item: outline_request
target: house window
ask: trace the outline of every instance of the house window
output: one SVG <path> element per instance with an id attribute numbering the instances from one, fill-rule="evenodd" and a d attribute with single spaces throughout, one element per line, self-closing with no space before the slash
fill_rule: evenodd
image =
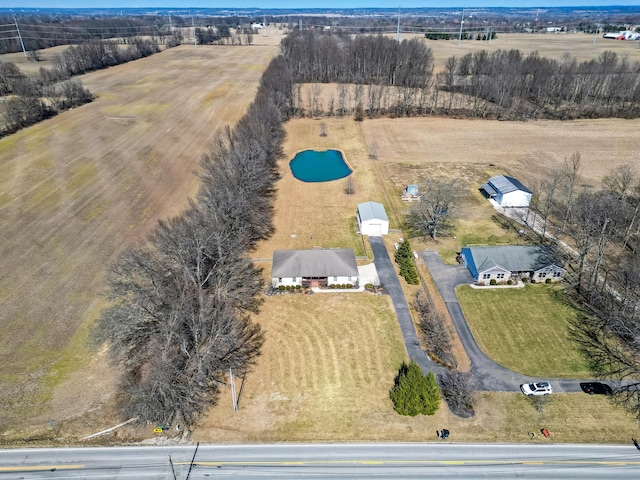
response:
<path id="1" fill-rule="evenodd" d="M 499 273 L 498 275 L 497 273 L 497 278 L 499 279 L 503 279 L 505 276 L 505 274 L 503 273 Z"/>
<path id="2" fill-rule="evenodd" d="M 293 281 L 294 283 L 297 281 L 297 277 L 293 277 L 292 279 L 292 283 Z"/>
<path id="3" fill-rule="evenodd" d="M 489 274 L 485 274 L 487 273 L 483 274 L 483 279 L 490 279 L 491 275 Z"/>
<path id="4" fill-rule="evenodd" d="M 281 283 L 282 283 L 282 278 L 278 278 L 278 282 Z"/>
<path id="5" fill-rule="evenodd" d="M 352 281 L 352 277 L 350 276 L 348 276 L 348 282 L 351 282 Z"/>
<path id="6" fill-rule="evenodd" d="M 334 276 L 333 279 L 334 282 L 337 282 L 338 281 L 338 277 L 336 276 Z"/>
<path id="7" fill-rule="evenodd" d="M 542 272 L 538 274 L 539 278 L 545 278 L 546 276 L 546 272 Z"/>
<path id="8" fill-rule="evenodd" d="M 557 271 L 553 273 L 553 277 L 559 277 L 561 276 L 561 272 Z"/>

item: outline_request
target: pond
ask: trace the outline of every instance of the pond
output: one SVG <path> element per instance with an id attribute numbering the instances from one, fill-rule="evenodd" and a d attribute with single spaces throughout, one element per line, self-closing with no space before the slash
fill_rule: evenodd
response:
<path id="1" fill-rule="evenodd" d="M 305 150 L 297 154 L 289 164 L 294 177 L 305 182 L 325 182 L 345 178 L 353 172 L 346 163 L 340 151 L 336 150 L 319 151 L 309 150 Z"/>

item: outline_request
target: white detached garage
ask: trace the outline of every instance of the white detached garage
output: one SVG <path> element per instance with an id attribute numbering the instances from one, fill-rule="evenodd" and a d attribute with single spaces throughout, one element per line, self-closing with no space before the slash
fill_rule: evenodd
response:
<path id="1" fill-rule="evenodd" d="M 376 236 L 387 235 L 389 230 L 389 221 L 383 205 L 379 203 L 370 201 L 359 204 L 357 212 L 357 220 L 360 232 L 363 235 Z"/>

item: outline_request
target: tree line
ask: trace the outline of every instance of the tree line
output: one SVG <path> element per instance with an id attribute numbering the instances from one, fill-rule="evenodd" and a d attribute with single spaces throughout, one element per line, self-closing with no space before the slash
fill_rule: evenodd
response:
<path id="1" fill-rule="evenodd" d="M 154 40 L 135 38 L 128 39 L 128 44 L 125 49 L 113 42 L 98 41 L 69 47 L 53 59 L 53 68 L 42 68 L 35 74 L 26 75 L 12 62 L 0 62 L 0 96 L 5 98 L 2 113 L 4 125 L 0 131 L 0 136 L 8 135 L 55 115 L 60 112 L 92 101 L 93 95 L 82 85 L 81 81 L 71 77 L 91 71 L 105 68 L 148 56 L 160 51 L 158 45 Z"/>
<path id="2" fill-rule="evenodd" d="M 615 168 L 605 177 L 601 189 L 586 188 L 582 183 L 582 167 L 580 155 L 576 153 L 565 160 L 564 165 L 542 180 L 534 187 L 534 198 L 538 197 L 535 206 L 538 214 L 527 219 L 529 224 L 536 222 L 542 238 L 548 230 L 569 245 L 570 249 L 565 248 L 569 296 L 581 312 L 571 326 L 572 336 L 584 354 L 595 377 L 613 382 L 614 399 L 640 419 L 640 179 L 630 165 L 623 165 Z"/>
<path id="3" fill-rule="evenodd" d="M 581 62 L 567 55 L 561 61 L 542 57 L 536 51 L 526 56 L 517 50 L 481 51 L 447 59 L 443 70 L 434 75 L 433 53 L 421 39 L 404 40 L 400 43 L 383 36 L 322 35 L 311 32 L 294 32 L 282 41 L 282 49 L 296 84 L 311 83 L 306 100 L 306 109 L 302 106 L 305 100 L 299 87 L 293 92 L 297 115 L 348 115 L 362 108 L 368 116 L 452 115 L 470 117 L 522 120 L 537 118 L 560 119 L 617 117 L 636 118 L 640 115 L 640 62 L 633 63 L 611 51 L 605 51 L 597 59 Z M 337 98 L 331 97 L 327 104 L 321 100 L 322 83 L 338 83 Z"/>
<path id="4" fill-rule="evenodd" d="M 286 78 L 279 69 L 281 58 L 275 58 L 263 74 L 257 95 L 247 112 L 234 128 L 226 128 L 218 133 L 209 151 L 201 160 L 201 187 L 197 197 L 181 215 L 166 221 L 161 221 L 145 243 L 127 250 L 113 267 L 108 282 L 111 305 L 98 320 L 94 335 L 99 344 L 107 343 L 113 361 L 123 370 L 119 397 L 121 412 L 152 422 L 194 424 L 205 409 L 214 402 L 230 368 L 237 377 L 243 377 L 255 362 L 264 340 L 262 329 L 251 319 L 262 303 L 260 295 L 264 287 L 260 270 L 247 256 L 259 242 L 273 233 L 273 199 L 278 172 L 276 161 L 282 154 L 282 144 L 285 135 L 282 122 L 287 118 Z"/>

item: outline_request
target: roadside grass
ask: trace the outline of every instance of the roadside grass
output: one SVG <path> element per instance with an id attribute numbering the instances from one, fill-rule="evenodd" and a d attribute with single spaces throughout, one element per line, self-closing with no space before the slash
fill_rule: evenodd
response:
<path id="1" fill-rule="evenodd" d="M 588 378 L 592 376 L 579 352 L 569 336 L 568 324 L 576 316 L 576 312 L 562 300 L 563 293 L 559 287 L 539 284 L 517 289 L 473 289 L 469 286 L 461 286 L 457 288 L 457 296 L 470 328 L 480 348 L 492 359 L 505 367 L 526 375 L 544 377 Z"/>
<path id="2" fill-rule="evenodd" d="M 254 371 L 248 374 L 239 412 L 232 415 L 227 389 L 222 392 L 219 404 L 213 408 L 195 435 L 196 439 L 206 441 L 249 439 L 253 441 L 326 441 L 368 438 L 379 428 L 385 428 L 385 418 L 392 409 L 389 392 L 398 369 L 406 354 L 400 330 L 389 297 L 355 293 L 309 295 L 291 294 L 268 297 L 257 319 L 265 331 L 266 343 Z"/>

